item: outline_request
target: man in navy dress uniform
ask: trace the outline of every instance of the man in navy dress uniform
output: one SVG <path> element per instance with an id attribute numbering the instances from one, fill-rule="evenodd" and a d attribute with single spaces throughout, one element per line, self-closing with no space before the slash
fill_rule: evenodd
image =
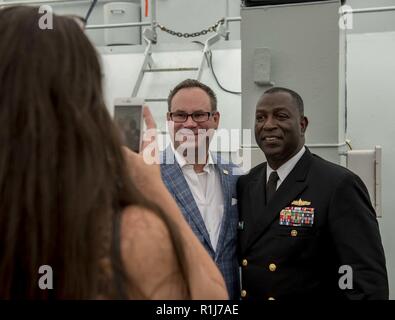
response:
<path id="1" fill-rule="evenodd" d="M 248 175 L 240 177 L 237 187 L 240 214 L 239 231 L 239 260 L 242 270 L 241 298 L 246 299 L 388 299 L 388 282 L 384 253 L 375 212 L 370 201 L 366 187 L 359 177 L 345 168 L 329 162 L 311 153 L 305 145 L 305 132 L 309 121 L 304 115 L 303 101 L 297 93 L 285 88 L 273 88 L 266 91 L 259 100 L 256 108 L 255 135 L 257 143 L 266 156 L 267 161 L 253 168 Z"/>

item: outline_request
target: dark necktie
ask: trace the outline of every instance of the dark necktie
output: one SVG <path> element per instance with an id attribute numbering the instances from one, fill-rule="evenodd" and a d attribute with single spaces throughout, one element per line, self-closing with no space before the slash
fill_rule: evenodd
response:
<path id="1" fill-rule="evenodd" d="M 277 182 L 279 178 L 279 177 L 276 171 L 272 171 L 269 177 L 269 179 L 266 185 L 266 203 L 269 203 L 270 199 L 272 198 L 276 191 Z"/>

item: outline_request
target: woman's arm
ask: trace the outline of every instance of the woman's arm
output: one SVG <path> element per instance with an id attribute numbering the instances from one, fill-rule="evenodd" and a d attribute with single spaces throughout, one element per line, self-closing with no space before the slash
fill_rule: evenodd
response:
<path id="1" fill-rule="evenodd" d="M 175 274 L 163 282 L 163 277 L 149 280 L 162 284 L 160 295 L 162 299 L 166 299 L 162 293 L 172 291 L 171 298 L 186 298 L 180 283 L 175 284 L 174 281 L 188 281 L 192 299 L 228 299 L 225 282 L 219 270 L 203 246 L 197 238 L 185 220 L 175 201 L 160 178 L 160 173 L 156 165 L 147 165 L 141 156 L 129 150 L 125 151 L 130 171 L 137 186 L 144 195 L 154 203 L 167 215 L 173 220 L 180 234 L 185 252 L 186 266 L 189 275 L 188 279 L 181 279 L 181 274 L 177 262 L 174 248 L 171 242 L 168 228 L 159 216 L 147 209 L 135 208 L 126 210 L 125 220 L 122 224 L 123 231 L 122 235 L 129 239 L 128 243 L 122 246 L 122 251 L 125 256 L 129 255 L 134 262 L 141 265 L 141 269 L 136 265 L 131 272 L 136 272 L 136 281 L 143 279 L 153 278 L 153 274 L 159 274 L 163 273 L 165 277 L 172 273 Z M 144 263 L 144 257 L 149 257 L 149 264 Z M 151 298 L 156 292 L 149 292 Z M 182 292 L 180 296 L 174 290 Z M 157 284 L 151 283 L 150 288 Z M 131 260 L 129 266 L 133 268 Z M 170 285 L 168 290 L 165 285 Z"/>
<path id="2" fill-rule="evenodd" d="M 125 272 L 128 279 L 127 286 L 127 291 L 130 298 L 137 299 L 188 299 L 186 287 L 186 282 L 182 275 L 170 237 L 169 232 L 163 220 L 159 218 L 157 214 L 145 208 L 129 206 L 122 212 L 121 229 L 121 254 Z"/>

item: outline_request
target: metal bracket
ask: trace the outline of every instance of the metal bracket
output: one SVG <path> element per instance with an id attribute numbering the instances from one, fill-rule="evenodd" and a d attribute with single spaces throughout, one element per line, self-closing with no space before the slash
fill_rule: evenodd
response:
<path id="1" fill-rule="evenodd" d="M 204 66 L 206 58 L 206 53 L 210 51 L 212 46 L 222 38 L 220 37 L 226 38 L 228 33 L 228 31 L 224 25 L 220 24 L 217 28 L 215 34 L 208 38 L 205 42 L 204 48 L 202 54 L 200 66 L 197 73 L 196 80 L 200 81 L 201 79 L 202 73 Z"/>
<path id="2" fill-rule="evenodd" d="M 370 150 L 349 150 L 347 153 L 347 168 L 357 174 L 365 184 L 370 196 L 372 204 L 374 205 L 376 211 L 377 217 L 382 217 L 382 198 L 381 194 L 382 182 L 381 180 L 382 176 L 382 148 L 379 146 L 375 146 L 375 148 Z"/>
<path id="3" fill-rule="evenodd" d="M 143 32 L 143 38 L 147 45 L 144 52 L 144 59 L 142 64 L 140 68 L 139 74 L 133 89 L 132 96 L 132 97 L 136 97 L 137 95 L 143 79 L 145 70 L 147 68 L 147 64 L 150 68 L 153 64 L 152 55 L 152 38 L 155 38 L 155 33 L 153 33 L 151 29 L 145 29 Z"/>

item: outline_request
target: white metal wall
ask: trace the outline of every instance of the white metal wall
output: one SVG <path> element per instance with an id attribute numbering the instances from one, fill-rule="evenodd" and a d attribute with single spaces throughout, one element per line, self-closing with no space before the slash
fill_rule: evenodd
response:
<path id="1" fill-rule="evenodd" d="M 393 207 L 393 195 L 395 187 L 395 145 L 394 141 L 395 133 L 395 45 L 395 29 L 391 32 L 358 33 L 358 28 L 356 24 L 354 32 L 348 35 L 348 65 L 347 69 L 348 121 L 348 136 L 353 147 L 357 149 L 372 149 L 376 144 L 381 145 L 383 149 L 382 186 L 382 213 L 383 217 L 379 219 L 380 228 L 386 256 L 390 285 L 390 298 L 395 300 L 395 217 Z M 370 25 L 376 24 L 374 28 L 380 27 L 380 14 L 373 13 L 365 19 L 371 19 Z M 361 30 L 367 30 L 369 25 L 362 25 Z M 395 10 L 391 16 L 395 22 Z"/>

